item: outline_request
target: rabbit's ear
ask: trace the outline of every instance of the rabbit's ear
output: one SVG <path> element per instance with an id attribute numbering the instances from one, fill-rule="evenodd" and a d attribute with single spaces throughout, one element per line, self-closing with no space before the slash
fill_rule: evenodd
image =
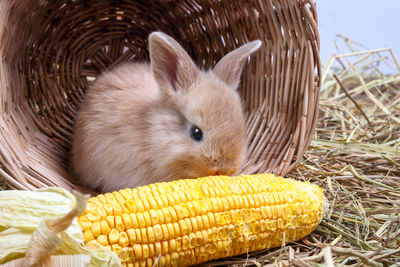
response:
<path id="1" fill-rule="evenodd" d="M 163 91 L 167 92 L 171 90 L 177 91 L 181 90 L 185 90 L 191 86 L 198 76 L 198 70 L 193 61 L 183 48 L 181 47 L 179 43 L 169 36 L 161 32 L 152 32 L 149 37 L 149 46 L 151 65 L 152 70 L 155 80 Z"/>
<path id="2" fill-rule="evenodd" d="M 260 40 L 255 40 L 244 45 L 229 53 L 222 58 L 217 64 L 214 68 L 214 73 L 223 81 L 229 86 L 235 89 L 237 88 L 240 82 L 240 79 L 243 67 L 249 56 L 260 48 L 262 43 Z"/>

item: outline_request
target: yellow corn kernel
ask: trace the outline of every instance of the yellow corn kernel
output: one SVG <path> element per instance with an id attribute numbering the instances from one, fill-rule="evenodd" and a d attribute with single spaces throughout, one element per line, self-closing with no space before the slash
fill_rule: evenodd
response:
<path id="1" fill-rule="evenodd" d="M 171 207 L 168 207 L 168 211 L 171 217 L 171 222 L 176 222 L 178 219 L 175 209 L 174 210 L 173 206 L 169 206 Z"/>
<path id="2" fill-rule="evenodd" d="M 134 244 L 133 247 L 134 254 L 136 259 L 141 259 L 143 255 L 142 250 L 142 245 L 140 244 Z"/>
<path id="3" fill-rule="evenodd" d="M 179 224 L 176 222 L 175 222 L 172 224 L 174 233 L 174 237 L 181 236 L 182 236 L 182 235 Z"/>
<path id="4" fill-rule="evenodd" d="M 162 254 L 162 249 L 161 244 L 160 242 L 156 242 L 155 245 L 155 255 L 157 256 Z"/>
<path id="5" fill-rule="evenodd" d="M 87 230 L 83 232 L 83 237 L 85 242 L 88 242 L 94 239 L 95 239 L 95 238 L 91 230 Z"/>
<path id="6" fill-rule="evenodd" d="M 151 221 L 150 214 L 148 211 L 144 211 L 146 212 L 143 212 L 144 222 L 145 222 L 145 226 L 147 226 L 151 225 Z"/>
<path id="7" fill-rule="evenodd" d="M 192 225 L 192 230 L 193 232 L 197 232 L 199 230 L 197 221 L 195 215 L 192 217 L 188 218 L 190 221 L 191 227 Z"/>
<path id="8" fill-rule="evenodd" d="M 122 217 L 119 215 L 117 215 L 114 217 L 115 221 L 115 228 L 120 232 L 124 231 L 125 230 L 125 226 L 123 222 Z"/>
<path id="9" fill-rule="evenodd" d="M 97 199 L 90 199 L 92 200 L 88 201 L 86 208 L 87 213 L 89 211 L 94 211 L 96 210 L 98 205 L 95 205 L 97 204 L 92 202 L 97 202 Z"/>
<path id="10" fill-rule="evenodd" d="M 118 191 L 113 193 L 113 194 L 117 201 L 117 203 L 122 203 L 126 200 L 121 193 L 122 190 Z"/>
<path id="11" fill-rule="evenodd" d="M 115 228 L 115 221 L 114 216 L 108 216 L 107 215 L 106 220 L 110 228 Z"/>
<path id="12" fill-rule="evenodd" d="M 107 216 L 106 210 L 101 206 L 100 205 L 97 209 L 97 211 L 101 219 L 105 219 Z"/>
<path id="13" fill-rule="evenodd" d="M 149 248 L 148 244 L 143 244 L 142 247 L 143 258 L 148 258 L 150 254 L 149 249 Z"/>
<path id="14" fill-rule="evenodd" d="M 186 225 L 187 231 L 189 233 L 193 232 L 193 229 L 191 221 L 189 218 L 185 218 L 184 220 Z"/>
<path id="15" fill-rule="evenodd" d="M 94 236 L 94 237 L 98 237 L 101 233 L 101 229 L 100 222 L 94 222 L 91 226 L 90 230 L 91 230 Z"/>
<path id="16" fill-rule="evenodd" d="M 88 207 L 78 220 L 83 232 L 84 241 L 89 246 L 100 244 L 116 252 L 123 266 L 169 266 L 173 265 L 182 266 L 198 264 L 213 259 L 241 254 L 255 250 L 279 246 L 286 243 L 298 240 L 309 234 L 317 226 L 323 215 L 323 195 L 322 190 L 311 184 L 278 177 L 268 174 L 244 175 L 234 177 L 216 176 L 154 184 L 134 189 L 126 189 L 98 196 L 89 200 Z"/>
<path id="17" fill-rule="evenodd" d="M 131 246 L 136 243 L 136 237 L 135 230 L 131 228 L 132 229 L 128 229 L 126 232 L 128 236 L 129 240 L 129 245 Z"/>
<path id="18" fill-rule="evenodd" d="M 154 232 L 153 227 L 149 226 L 148 228 L 147 226 L 147 232 L 148 242 L 150 243 L 154 243 L 155 241 L 155 236 Z"/>
<path id="19" fill-rule="evenodd" d="M 142 239 L 142 243 L 148 243 L 148 237 L 147 233 L 146 228 L 141 228 L 140 230 L 140 234 Z"/>
<path id="20" fill-rule="evenodd" d="M 112 204 L 108 203 L 107 203 L 103 205 L 103 207 L 106 212 L 106 213 L 108 216 L 113 215 L 113 208 Z"/>
<path id="21" fill-rule="evenodd" d="M 138 228 L 139 226 L 138 220 L 137 218 L 137 214 L 133 213 L 130 214 L 130 215 L 132 226 L 132 228 Z"/>
<path id="22" fill-rule="evenodd" d="M 135 230 L 136 242 L 138 243 L 142 243 L 142 235 L 140 229 L 136 228 Z"/>
<path id="23" fill-rule="evenodd" d="M 92 223 L 88 218 L 87 216 L 83 216 L 79 217 L 78 221 L 83 232 L 84 231 L 85 231 L 91 228 Z"/>
<path id="24" fill-rule="evenodd" d="M 148 199 L 148 201 L 150 205 L 150 211 L 151 209 L 155 210 L 153 209 L 158 209 L 158 205 L 155 199 L 153 198 L 155 197 L 152 197 Z"/>
<path id="25" fill-rule="evenodd" d="M 128 236 L 126 232 L 121 232 L 119 235 L 119 244 L 123 247 L 127 247 L 129 244 L 129 240 Z"/>
<path id="26" fill-rule="evenodd" d="M 108 237 L 111 245 L 112 244 L 117 243 L 119 241 L 119 237 L 120 233 L 119 234 L 118 230 L 114 229 L 112 229 L 108 235 Z"/>
<path id="27" fill-rule="evenodd" d="M 138 223 L 138 228 L 142 228 L 146 226 L 146 223 L 142 212 L 138 212 L 136 215 Z"/>
<path id="28" fill-rule="evenodd" d="M 175 227 L 177 226 L 177 223 L 171 224 L 173 223 L 168 223 L 167 226 L 169 238 L 174 238 L 178 236 L 179 236 L 179 227 Z M 166 239 L 168 238 L 163 238 Z"/>
<path id="29" fill-rule="evenodd" d="M 142 212 L 146 210 L 145 209 L 143 203 L 140 199 L 136 198 L 134 198 L 135 200 L 136 207 L 138 212 Z"/>
<path id="30" fill-rule="evenodd" d="M 130 215 L 125 213 L 121 215 L 123 223 L 125 229 L 128 229 L 132 228 L 132 221 L 130 216 L 128 216 Z"/>
<path id="31" fill-rule="evenodd" d="M 122 213 L 122 208 L 120 204 L 116 203 L 114 204 L 113 205 L 113 215 L 116 216 L 121 215 Z"/>
<path id="32" fill-rule="evenodd" d="M 143 198 L 142 196 L 142 201 L 144 206 L 144 210 L 146 211 L 150 210 L 151 207 L 149 202 L 145 194 Z"/>
<path id="33" fill-rule="evenodd" d="M 150 213 L 151 223 L 153 225 L 162 223 L 158 213 L 157 211 L 159 210 L 152 209 L 148 212 Z"/>
<path id="34" fill-rule="evenodd" d="M 111 230 L 110 226 L 109 226 L 107 221 L 103 220 L 102 220 L 100 224 L 101 229 L 101 233 L 105 235 L 109 235 L 108 234 Z"/>
<path id="35" fill-rule="evenodd" d="M 116 203 L 116 200 L 113 194 L 111 193 L 105 193 L 104 195 L 107 202 L 107 203 L 114 204 Z"/>
<path id="36" fill-rule="evenodd" d="M 161 241 L 163 238 L 163 231 L 161 225 L 158 224 L 153 227 L 155 241 Z M 167 225 L 163 224 L 164 227 L 167 227 L 165 226 Z M 168 239 L 167 237 L 166 239 Z"/>
<path id="37" fill-rule="evenodd" d="M 97 240 L 98 243 L 104 246 L 107 246 L 109 244 L 108 237 L 105 235 L 99 235 L 96 240 Z"/>
<path id="38" fill-rule="evenodd" d="M 149 245 L 148 243 L 149 251 L 149 257 L 154 257 L 155 253 L 154 255 L 155 250 L 155 246 L 154 243 L 150 243 Z"/>
<path id="39" fill-rule="evenodd" d="M 168 241 L 162 241 L 161 244 L 161 254 L 163 254 L 163 255 L 168 253 L 169 252 L 168 247 L 169 247 L 168 245 Z"/>
<path id="40" fill-rule="evenodd" d="M 107 202 L 104 195 L 102 193 L 100 196 L 99 194 L 96 198 L 102 203 L 103 203 L 103 205 L 107 203 Z"/>
<path id="41" fill-rule="evenodd" d="M 100 216 L 97 211 L 95 211 L 91 210 L 93 211 L 88 211 L 87 214 L 87 219 L 93 222 L 99 221 L 100 220 Z"/>
<path id="42" fill-rule="evenodd" d="M 187 225 L 186 224 L 185 220 L 180 220 L 178 221 L 180 232 L 179 230 L 180 235 L 184 235 L 188 233 Z"/>
<path id="43" fill-rule="evenodd" d="M 124 199 L 128 200 L 131 199 L 132 190 L 129 188 L 124 189 L 119 191 L 121 195 L 122 195 Z"/>
<path id="44" fill-rule="evenodd" d="M 124 202 L 124 206 L 127 208 L 130 213 L 132 213 L 136 212 L 136 207 L 135 202 L 131 199 L 129 199 Z"/>

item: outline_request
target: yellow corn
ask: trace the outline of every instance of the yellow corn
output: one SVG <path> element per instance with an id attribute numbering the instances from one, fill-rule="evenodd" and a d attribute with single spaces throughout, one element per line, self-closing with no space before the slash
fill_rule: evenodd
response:
<path id="1" fill-rule="evenodd" d="M 279 177 L 269 174 L 259 174 L 234 177 L 219 176 L 181 180 L 165 183 L 161 183 L 99 195 L 90 199 L 86 210 L 78 219 L 83 232 L 84 241 L 89 246 L 94 241 L 113 250 L 120 258 L 123 266 L 177 266 L 198 264 L 209 260 L 237 255 L 256 250 L 274 247 L 301 239 L 314 230 L 322 218 L 323 206 L 323 192 L 319 187 L 307 183 Z"/>

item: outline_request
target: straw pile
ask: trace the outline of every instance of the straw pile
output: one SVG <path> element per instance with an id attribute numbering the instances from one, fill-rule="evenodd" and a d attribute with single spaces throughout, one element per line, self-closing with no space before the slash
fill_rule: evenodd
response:
<path id="1" fill-rule="evenodd" d="M 274 250 L 260 251 L 237 258 L 219 261 L 207 266 L 291 266 L 318 266 L 322 264 L 329 267 L 338 266 L 400 266 L 400 67 L 390 48 L 370 51 L 356 52 L 334 57 L 326 65 L 321 88 L 320 114 L 315 135 L 304 158 L 288 176 L 316 183 L 324 189 L 330 205 L 328 211 L 319 227 L 311 235 L 299 242 Z M 351 49 L 353 44 L 347 41 Z"/>

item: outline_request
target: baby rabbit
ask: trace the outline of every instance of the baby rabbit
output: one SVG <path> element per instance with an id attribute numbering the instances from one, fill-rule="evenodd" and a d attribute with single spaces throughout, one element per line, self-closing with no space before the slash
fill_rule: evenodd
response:
<path id="1" fill-rule="evenodd" d="M 237 91 L 243 66 L 250 55 L 261 46 L 261 40 L 252 41 L 229 53 L 219 61 L 213 70 L 205 71 L 198 69 L 190 57 L 176 41 L 162 32 L 152 32 L 149 37 L 150 64 L 138 63 L 126 63 L 102 74 L 91 85 L 77 115 L 72 147 L 72 162 L 74 170 L 82 184 L 106 192 L 131 187 L 183 178 L 190 178 L 220 174 L 231 175 L 241 166 L 246 150 L 245 120 L 239 95 Z"/>

